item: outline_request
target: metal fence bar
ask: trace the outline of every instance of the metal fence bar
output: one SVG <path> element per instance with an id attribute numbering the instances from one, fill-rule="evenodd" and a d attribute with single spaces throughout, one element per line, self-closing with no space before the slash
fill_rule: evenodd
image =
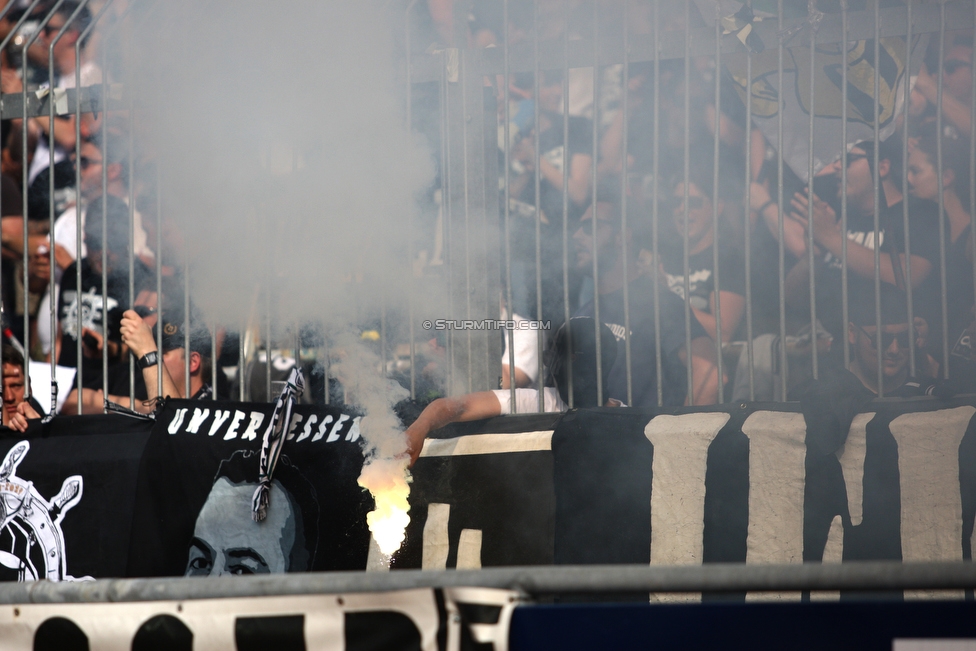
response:
<path id="1" fill-rule="evenodd" d="M 564 315 L 567 341 L 572 341 L 569 277 L 569 196 L 568 192 L 570 159 L 569 152 L 569 65 L 568 61 L 569 41 L 569 30 L 564 28 L 562 37 L 563 53 L 562 71 L 563 85 L 562 101 L 563 111 L 563 150 L 562 199 L 563 277 L 563 287 Z M 572 356 L 567 356 L 568 396 L 568 406 L 571 410 L 575 405 L 574 397 L 573 364 Z M 564 0 L 563 7 L 564 24 L 568 26 L 570 18 L 569 8 L 570 4 L 569 0 Z"/>
<path id="2" fill-rule="evenodd" d="M 884 369 L 881 308 L 880 237 L 880 218 L 882 190 L 880 184 L 879 164 L 880 160 L 879 151 L 880 140 L 879 135 L 881 114 L 881 106 L 876 100 L 873 104 L 874 113 L 873 118 L 874 137 L 872 174 L 873 188 L 873 212 L 874 244 L 873 248 L 874 268 L 874 275 L 876 338 L 878 398 L 884 396 Z M 875 16 L 874 51 L 874 61 L 878 62 L 880 51 L 879 0 L 874 0 L 873 4 Z M 875 98 L 879 97 L 880 89 L 880 70 L 875 70 L 873 76 Z"/>
<path id="3" fill-rule="evenodd" d="M 156 237 L 155 266 L 157 297 L 157 317 L 156 340 L 157 349 L 160 359 L 156 366 L 157 382 L 157 396 L 162 398 L 164 394 L 163 379 L 163 366 L 161 358 L 163 354 L 162 340 L 163 326 L 165 317 L 164 310 L 164 299 L 162 287 L 162 256 L 163 252 L 162 241 L 163 220 L 162 199 L 162 160 L 157 157 L 156 178 Z M 241 341 L 240 375 L 241 381 L 242 402 L 244 398 L 244 340 L 242 334 Z"/>
<path id="4" fill-rule="evenodd" d="M 595 344 L 596 358 L 596 368 L 597 404 L 602 405 L 604 401 L 603 370 L 603 357 L 601 331 L 600 287 L 599 278 L 599 255 L 597 243 L 598 217 L 598 190 L 599 128 L 600 78 L 599 41 L 600 2 L 593 1 L 593 107 L 591 181 L 592 186 L 590 190 L 592 213 L 592 258 Z M 568 115 L 564 118 L 568 120 Z"/>
<path id="5" fill-rule="evenodd" d="M 715 338 L 718 384 L 718 403 L 724 403 L 723 360 L 722 348 L 723 336 L 721 316 L 721 291 L 719 249 L 721 240 L 719 218 L 719 197 L 721 110 L 721 81 L 722 73 L 720 48 L 722 32 L 721 27 L 721 4 L 715 2 L 715 40 L 716 44 L 714 101 L 715 105 L 714 132 L 712 211 L 712 262 L 713 260 Z M 690 301 L 690 294 L 686 294 L 686 301 Z M 691 353 L 690 348 L 687 352 L 690 358 Z"/>
<path id="6" fill-rule="evenodd" d="M 478 587 L 516 590 L 531 596 L 566 593 L 659 592 L 770 592 L 815 590 L 880 591 L 968 589 L 976 587 L 976 563 L 956 562 L 902 563 L 895 561 L 866 561 L 846 563 L 761 565 L 721 563 L 687 566 L 611 565 L 506 567 L 475 570 L 403 570 L 392 572 L 336 572 L 214 577 L 203 580 L 193 577 L 140 579 L 108 579 L 85 582 L 54 582 L 0 583 L 0 604 L 111 603 L 257 597 L 292 595 L 369 593 L 423 588 Z"/>
<path id="7" fill-rule="evenodd" d="M 691 18 L 691 3 L 686 2 L 684 8 L 684 121 L 683 144 L 683 195 L 682 199 L 683 227 L 682 234 L 684 306 L 684 319 L 687 385 L 686 405 L 695 405 L 694 394 L 693 360 L 692 351 L 690 291 L 689 230 L 688 206 L 689 202 L 691 98 L 690 90 L 691 76 L 690 22 Z"/>
<path id="8" fill-rule="evenodd" d="M 905 284 L 908 322 L 910 331 L 914 332 L 914 294 L 911 258 L 911 232 L 909 218 L 908 183 L 907 179 L 908 165 L 909 124 L 908 114 L 911 93 L 909 80 L 907 76 L 911 69 L 912 31 L 912 13 L 913 5 L 912 0 L 907 0 L 906 47 L 906 60 L 905 64 L 906 76 L 904 87 L 904 107 L 905 115 L 903 121 L 904 128 L 902 141 L 902 191 L 903 223 L 905 242 L 905 275 L 907 280 Z M 909 369 L 912 376 L 916 376 L 916 365 L 915 336 L 908 347 L 909 359 Z M 846 260 L 844 260 L 844 271 L 846 274 Z"/>
<path id="9" fill-rule="evenodd" d="M 937 134 L 936 141 L 937 153 L 936 169 L 937 173 L 939 241 L 941 302 L 942 378 L 949 379 L 948 310 L 947 303 L 946 236 L 945 232 L 946 220 L 944 199 L 943 166 L 943 146 L 944 131 L 943 116 L 943 87 L 945 52 L 946 12 L 946 0 L 939 0 L 939 36 L 937 84 L 937 99 L 936 114 Z"/>
<path id="10" fill-rule="evenodd" d="M 841 210 L 841 229 L 843 237 L 841 243 L 841 259 L 842 263 L 841 276 L 842 325 L 842 341 L 844 364 L 844 368 L 850 368 L 850 345 L 847 331 L 849 320 L 848 271 L 847 263 L 848 247 L 848 231 L 847 166 L 846 153 L 848 145 L 848 76 L 849 72 L 848 51 L 849 44 L 848 40 L 849 18 L 848 0 L 841 0 L 842 30 L 841 52 L 843 57 L 843 64 L 841 68 L 842 81 L 841 92 L 841 136 L 842 144 L 840 155 L 843 161 L 841 165 L 841 190 L 840 194 Z"/>
<path id="11" fill-rule="evenodd" d="M 109 266 L 107 245 L 108 221 L 108 178 L 107 174 L 109 165 L 108 150 L 109 133 L 107 121 L 103 112 L 102 136 L 101 141 L 102 148 L 101 185 L 102 208 L 101 241 L 101 282 L 102 304 L 107 308 L 103 311 L 101 328 L 102 340 L 102 377 L 103 401 L 107 400 L 109 394 L 108 387 L 108 271 Z M 107 49 L 103 49 L 103 73 L 101 77 L 101 81 L 103 96 L 105 95 L 107 72 Z M 81 310 L 81 288 L 79 284 L 78 290 L 79 310 Z M 51 167 L 50 171 L 53 178 L 53 170 L 54 160 L 52 147 Z M 81 253 L 79 249 L 78 255 L 79 267 L 81 259 Z M 108 412 L 103 402 L 103 413 Z M 78 358 L 78 365 L 82 365 L 82 359 Z M 79 400 L 83 397 L 79 394 Z"/>
<path id="12" fill-rule="evenodd" d="M 755 401 L 755 374 L 752 287 L 752 241 L 753 233 L 751 215 L 752 153 L 751 135 L 752 131 L 752 50 L 746 47 L 746 74 L 747 86 L 745 112 L 745 186 L 744 209 L 744 236 L 746 324 L 746 344 L 747 348 L 749 397 L 750 401 Z M 762 215 L 757 215 L 757 228 L 764 228 Z M 741 373 L 743 369 L 736 367 L 736 373 Z"/>
<path id="13" fill-rule="evenodd" d="M 624 53 L 622 68 L 622 98 L 621 102 L 622 122 L 621 165 L 621 212 L 622 250 L 624 269 L 627 269 L 631 247 L 636 245 L 628 241 L 626 234 L 628 230 L 628 196 L 629 192 L 628 181 L 629 95 L 629 0 L 623 0 L 624 8 L 623 33 Z M 624 343 L 626 383 L 626 405 L 633 405 L 633 370 L 631 344 L 629 277 L 625 270 L 623 287 Z M 597 166 L 597 161 L 593 160 L 593 166 Z"/>
<path id="14" fill-rule="evenodd" d="M 414 276 L 413 272 L 414 254 L 414 220 L 413 211 L 408 211 L 408 259 L 410 266 L 407 297 L 408 303 L 408 318 L 410 369 L 409 373 L 410 383 L 410 400 L 416 400 L 416 352 Z M 413 133 L 413 113 L 412 100 L 413 76 L 411 29 L 411 14 L 418 0 L 410 0 L 404 12 L 406 83 L 406 123 L 407 131 Z M 328 376 L 326 372 L 325 378 L 326 396 L 328 396 Z M 385 362 L 385 334 L 384 336 L 384 358 Z"/>
<path id="15" fill-rule="evenodd" d="M 536 298 L 536 320 L 543 320 L 542 297 L 541 199 L 541 138 L 540 109 L 541 71 L 539 65 L 539 0 L 533 0 L 533 33 L 534 59 L 533 82 L 533 122 L 535 131 L 534 144 L 534 158 L 533 167 L 534 171 L 535 237 L 535 276 Z M 544 384 L 543 361 L 543 333 L 540 328 L 536 333 L 537 359 L 537 406 L 539 414 L 545 411 L 543 390 Z M 564 124 L 568 122 L 568 115 L 564 115 Z M 568 149 L 568 143 L 564 141 L 564 150 Z"/>
<path id="16" fill-rule="evenodd" d="M 24 379 L 29 381 L 29 364 L 31 347 L 30 340 L 29 243 L 29 177 L 30 169 L 28 151 L 28 142 L 29 120 L 25 117 L 21 121 L 22 131 L 23 231 L 22 271 L 23 287 L 23 346 L 24 352 L 23 373 Z M 22 48 L 22 93 L 24 107 L 28 102 L 28 50 L 45 29 L 50 20 L 55 16 L 64 0 L 58 0 L 38 25 L 37 29 L 25 42 Z M 49 171 L 52 180 L 55 160 L 55 152 L 56 146 L 53 121 L 48 124 L 48 144 L 50 156 Z M 80 368 L 82 335 L 80 326 L 77 336 L 79 350 L 78 361 Z M 30 382 L 25 380 L 25 400 L 31 397 L 32 393 Z M 55 92 L 53 75 L 49 83 L 49 92 L 52 96 Z M 78 288 L 79 312 L 80 316 L 81 285 L 79 281 Z M 78 268 L 80 274 L 80 249 L 78 255 Z M 79 399 L 82 392 L 79 388 Z"/>
<path id="17" fill-rule="evenodd" d="M 973 253 L 972 265 L 974 297 L 974 308 L 976 308 L 976 42 L 971 52 L 970 68 L 972 89 L 970 100 L 971 104 L 969 141 L 970 147 L 969 184 L 970 246 Z M 972 5 L 974 19 L 976 17 L 976 4 Z"/>
<path id="18" fill-rule="evenodd" d="M 654 103 L 653 108 L 653 130 L 652 175 L 653 181 L 652 214 L 652 238 L 653 260 L 652 270 L 653 280 L 654 331 L 655 350 L 656 398 L 658 407 L 663 405 L 663 370 L 660 311 L 660 292 L 659 221 L 659 204 L 661 184 L 659 176 L 660 150 L 660 59 L 659 2 L 653 2 L 654 71 L 653 86 Z"/>
<path id="19" fill-rule="evenodd" d="M 808 0 L 808 11 L 810 44 L 809 61 L 810 66 L 809 83 L 809 126 L 807 213 L 808 224 L 807 259 L 809 267 L 809 274 L 811 349 L 811 367 L 814 380 L 819 378 L 818 357 L 818 335 L 816 289 L 816 268 L 814 228 L 814 195 L 813 191 L 814 173 L 814 147 L 816 108 L 815 94 L 816 66 L 816 0 Z M 781 141 L 778 147 L 784 146 Z"/>
<path id="20" fill-rule="evenodd" d="M 2 52 L 8 43 L 15 35 L 26 18 L 37 4 L 40 0 L 35 0 L 0 44 L 0 52 Z M 2 277 L 0 277 L 0 330 L 5 329 L 6 325 L 5 307 L 2 302 L 3 288 Z M 9 0 L 0 11 L 0 19 L 5 18 L 10 10 L 18 3 L 14 0 Z M 3 405 L 3 390 L 0 386 L 0 409 Z M 56 333 L 52 333 L 52 357 L 54 353 L 53 339 Z M 26 371 L 27 361 L 25 358 L 25 379 L 26 377 Z M 0 367 L 1 369 L 3 360 L 0 360 Z"/>
<path id="21" fill-rule="evenodd" d="M 511 177 L 511 122 L 509 52 L 509 0 L 503 0 L 503 33 L 504 67 L 503 92 L 504 168 L 504 216 L 506 307 L 508 319 L 514 319 L 514 312 L 512 282 L 511 234 L 511 195 L 510 191 Z M 514 328 L 508 328 L 508 369 L 511 412 L 517 414 L 516 399 L 515 352 Z"/>
<path id="22" fill-rule="evenodd" d="M 55 213 L 55 182 L 53 148 L 52 151 L 49 178 L 49 253 L 50 276 L 49 289 L 49 319 L 52 342 L 50 358 L 51 388 L 50 415 L 57 413 L 58 386 L 55 381 L 57 360 L 55 353 L 54 339 L 57 335 L 57 294 L 55 281 L 56 255 L 54 235 Z M 53 93 L 54 83 L 54 48 L 80 13 L 86 6 L 89 0 L 82 0 L 52 40 L 48 48 L 49 63 L 48 68 L 49 84 Z M 49 107 L 49 127 L 53 135 L 55 115 L 55 102 L 50 102 Z M 76 87 L 80 87 L 80 58 L 76 55 L 75 71 Z M 80 138 L 80 121 L 76 118 L 75 133 L 77 148 Z M 79 390 L 79 405 L 82 399 Z M 29 338 L 25 333 L 25 341 Z M 75 43 L 77 48 L 81 43 Z M 81 189 L 76 185 L 76 191 Z M 25 247 L 29 244 L 25 240 Z M 42 315 L 38 313 L 38 320 Z"/>
<path id="23" fill-rule="evenodd" d="M 777 110 L 777 207 L 778 211 L 777 226 L 779 281 L 779 360 L 781 398 L 785 401 L 787 394 L 786 313 L 785 270 L 784 225 L 785 214 L 784 209 L 784 184 L 783 180 L 784 166 L 783 151 L 784 131 L 783 110 Z M 783 7 L 783 0 L 777 0 L 777 20 L 778 64 L 777 68 L 778 94 L 782 96 L 784 79 Z M 781 98 L 779 102 L 782 107 Z"/>

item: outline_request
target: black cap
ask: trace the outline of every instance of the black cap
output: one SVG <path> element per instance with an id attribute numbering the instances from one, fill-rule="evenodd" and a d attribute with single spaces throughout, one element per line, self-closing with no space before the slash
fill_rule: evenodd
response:
<path id="1" fill-rule="evenodd" d="M 162 352 L 186 347 L 186 329 L 181 315 L 171 317 L 167 315 L 161 322 L 162 330 Z M 197 352 L 206 357 L 211 356 L 211 334 L 206 327 L 196 326 L 190 328 L 190 352 Z"/>

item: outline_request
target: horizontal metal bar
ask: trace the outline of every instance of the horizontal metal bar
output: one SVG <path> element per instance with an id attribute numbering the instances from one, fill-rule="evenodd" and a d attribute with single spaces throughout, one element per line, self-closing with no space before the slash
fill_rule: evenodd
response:
<path id="1" fill-rule="evenodd" d="M 939 32 L 939 6 L 934 3 L 914 6 L 912 16 L 912 35 Z M 907 31 L 907 7 L 892 7 L 880 11 L 880 37 L 904 36 Z M 433 54 L 418 54 L 411 58 L 412 79 L 415 83 L 438 80 L 440 51 Z M 874 39 L 874 11 L 849 12 L 849 41 Z M 569 68 L 584 68 L 592 65 L 594 48 L 592 40 L 571 40 L 565 53 Z M 838 43 L 843 40 L 840 14 L 825 14 L 818 27 L 815 43 L 822 45 Z M 690 30 L 691 48 L 695 56 L 713 56 L 716 50 L 713 26 Z M 660 33 L 660 59 L 678 59 L 684 56 L 684 30 Z M 968 29 L 974 26 L 973 10 L 962 1 L 946 4 L 947 21 L 955 29 Z M 633 35 L 629 39 L 629 63 L 654 60 L 654 45 L 652 36 Z M 562 40 L 539 46 L 540 70 L 555 70 L 564 68 Z M 531 44 L 510 48 L 510 72 L 528 72 L 534 70 L 534 52 Z M 602 66 L 622 62 L 624 57 L 623 39 L 600 39 L 599 60 Z M 504 74 L 503 47 L 484 49 L 479 72 L 483 74 Z M 754 23 L 755 32 L 769 51 L 779 43 L 775 18 Z M 721 54 L 743 54 L 745 49 L 741 42 L 731 34 L 721 40 Z M 809 40 L 804 31 L 799 31 L 785 42 L 786 47 L 808 46 Z M 785 31 L 807 24 L 806 18 L 784 25 Z"/>
<path id="2" fill-rule="evenodd" d="M 51 603 L 83 603 L 230 598 L 308 594 L 360 593 L 435 587 L 484 587 L 517 590 L 529 595 L 568 593 L 650 592 L 721 592 L 831 590 L 879 591 L 917 589 L 963 589 L 976 587 L 976 563 L 905 563 L 885 561 L 832 564 L 755 565 L 735 564 L 711 564 L 690 566 L 609 565 L 516 567 L 473 570 L 311 573 L 239 577 L 123 579 L 55 583 L 47 581 L 0 584 L 0 604 Z"/>
<path id="3" fill-rule="evenodd" d="M 55 114 L 67 116 L 77 113 L 76 99 L 79 94 L 76 89 L 66 89 L 66 93 L 65 100 L 58 103 L 49 92 L 39 99 L 35 92 L 28 92 L 27 117 L 45 117 L 49 115 L 51 101 L 55 101 Z M 18 119 L 24 117 L 23 93 L 0 94 L 0 119 Z M 102 84 L 81 87 L 81 113 L 100 112 L 103 106 L 102 95 Z M 128 110 L 129 107 L 124 97 L 124 87 L 120 84 L 112 84 L 107 86 L 107 110 Z"/>

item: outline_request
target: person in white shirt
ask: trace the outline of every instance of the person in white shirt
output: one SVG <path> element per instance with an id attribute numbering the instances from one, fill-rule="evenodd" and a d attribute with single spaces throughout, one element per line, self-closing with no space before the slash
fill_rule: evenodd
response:
<path id="1" fill-rule="evenodd" d="M 572 390 L 573 408 L 599 407 L 597 384 L 598 370 L 602 376 L 604 391 L 617 354 L 616 338 L 605 324 L 600 326 L 601 362 L 599 370 L 597 363 L 595 321 L 590 317 L 574 317 L 559 329 L 546 352 L 547 385 L 543 389 L 543 412 L 565 412 L 569 407 L 569 395 Z M 439 398 L 428 405 L 413 424 L 405 431 L 412 466 L 420 455 L 424 441 L 430 432 L 455 422 L 478 420 L 506 414 L 538 412 L 539 393 L 537 389 L 515 389 L 515 406 L 512 408 L 512 392 L 506 389 L 471 393 L 456 397 Z M 607 399 L 602 406 L 615 407 L 623 406 L 619 400 Z"/>

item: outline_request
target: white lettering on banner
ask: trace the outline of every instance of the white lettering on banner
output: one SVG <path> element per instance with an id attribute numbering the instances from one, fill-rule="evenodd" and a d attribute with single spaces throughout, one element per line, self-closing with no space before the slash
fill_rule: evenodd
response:
<path id="1" fill-rule="evenodd" d="M 866 425 L 876 416 L 875 412 L 856 415 L 853 420 L 845 444 L 837 452 L 846 488 L 849 510 L 852 524 L 856 526 L 861 524 L 863 516 L 863 485 L 864 465 L 866 454 Z"/>
<path id="2" fill-rule="evenodd" d="M 317 422 L 318 418 L 317 414 L 311 414 L 306 422 L 305 426 L 302 433 L 298 437 L 296 441 L 297 443 L 310 437 L 311 435 L 312 426 Z M 289 439 L 295 435 L 293 433 L 289 435 Z"/>
<path id="3" fill-rule="evenodd" d="M 168 428 L 168 434 L 174 435 L 177 433 L 182 425 L 183 421 L 188 410 L 187 408 L 181 408 L 176 411 L 176 413 L 170 422 Z"/>
<path id="4" fill-rule="evenodd" d="M 349 419 L 349 415 L 342 414 L 336 421 L 329 434 L 326 440 L 326 443 L 336 442 L 339 438 L 339 432 L 341 429 L 344 422 Z"/>
<path id="5" fill-rule="evenodd" d="M 843 545 L 844 529 L 841 515 L 835 515 L 831 522 L 823 555 L 822 563 L 841 563 L 843 560 Z M 818 601 L 839 601 L 840 597 L 840 591 L 811 591 L 811 600 Z"/>
<path id="6" fill-rule="evenodd" d="M 898 463 L 900 476 L 902 560 L 906 562 L 917 561 L 957 561 L 962 559 L 962 511 L 959 478 L 959 446 L 976 411 L 971 405 L 952 409 L 904 414 L 892 420 L 889 428 L 898 445 Z M 961 591 L 906 591 L 906 598 L 963 598 Z"/>
<path id="7" fill-rule="evenodd" d="M 218 431 L 225 421 L 232 415 L 230 410 L 222 411 L 224 410 L 215 410 L 214 416 L 214 420 L 210 427 L 208 435 L 212 437 Z"/>
<path id="8" fill-rule="evenodd" d="M 244 411 L 236 410 L 234 416 L 222 440 L 231 440 L 236 438 L 238 434 L 238 430 L 241 422 L 246 415 Z"/>
<path id="9" fill-rule="evenodd" d="M 651 539 L 650 564 L 698 564 L 702 562 L 703 546 L 705 479 L 708 447 L 730 418 L 729 413 L 715 413 L 699 413 L 676 416 L 660 415 L 652 419 L 645 428 L 645 436 L 654 446 L 651 499 Z M 654 593 L 653 602 L 687 602 L 700 601 L 701 593 Z"/>
<path id="10" fill-rule="evenodd" d="M 706 461 L 708 449 L 711 443 L 730 418 L 729 414 L 720 412 L 691 414 L 677 416 L 660 415 L 652 419 L 645 428 L 645 436 L 654 446 L 651 499 L 651 564 L 701 564 L 702 558 Z"/>
<path id="11" fill-rule="evenodd" d="M 801 413 L 760 411 L 749 415 L 742 427 L 742 431 L 749 439 L 749 514 L 746 563 L 802 563 L 804 485 L 805 481 L 806 427 Z M 762 594 L 763 599 L 799 600 L 800 593 Z M 747 600 L 754 597 L 749 593 Z"/>
<path id="12" fill-rule="evenodd" d="M 210 413 L 210 409 L 208 408 L 200 409 L 202 408 L 194 408 L 193 414 L 187 427 L 187 433 L 197 434 L 201 425 L 206 421 Z"/>
<path id="13" fill-rule="evenodd" d="M 357 441 L 360 437 L 360 425 L 361 417 L 357 417 L 352 420 L 350 428 L 346 435 L 344 439 L 346 441 L 353 442 Z"/>
<path id="14" fill-rule="evenodd" d="M 429 503 L 428 507 L 427 518 L 424 525 L 422 552 L 422 570 L 445 570 L 449 552 L 449 540 L 448 527 L 450 512 L 450 505 L 441 503 Z"/>
<path id="15" fill-rule="evenodd" d="M 481 561 L 482 539 L 483 539 L 482 530 L 474 529 L 463 529 L 460 533 L 456 569 L 460 570 L 469 569 L 481 569 L 482 566 Z"/>
<path id="16" fill-rule="evenodd" d="M 324 436 L 329 424 L 333 421 L 333 417 L 330 415 L 326 415 L 318 429 L 315 435 L 312 439 L 312 442 L 315 442 L 319 440 Z"/>
<path id="17" fill-rule="evenodd" d="M 245 431 L 241 436 L 241 440 L 255 440 L 258 434 L 258 430 L 265 418 L 265 414 L 258 411 L 252 411 L 250 414 L 249 423 Z"/>
<path id="18" fill-rule="evenodd" d="M 298 426 L 303 420 L 303 416 L 299 414 L 295 413 L 292 417 L 286 436 L 286 440 L 290 440 L 294 438 L 296 430 Z"/>

